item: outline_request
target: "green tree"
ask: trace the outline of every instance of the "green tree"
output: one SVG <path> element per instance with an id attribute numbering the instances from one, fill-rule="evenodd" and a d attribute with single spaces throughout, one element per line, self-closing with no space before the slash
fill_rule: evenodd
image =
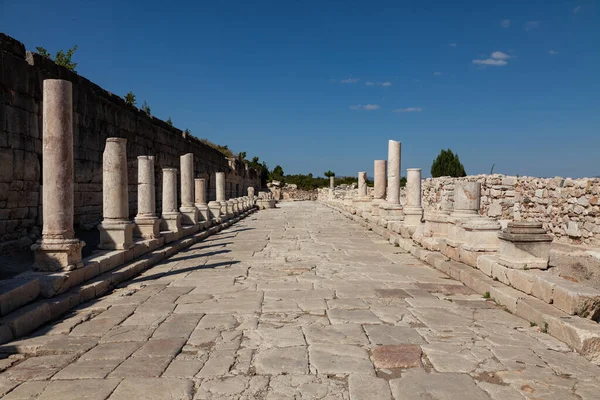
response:
<path id="1" fill-rule="evenodd" d="M 126 104 L 130 105 L 131 106 L 135 106 L 136 104 L 136 96 L 132 93 L 134 92 L 130 91 L 124 97 Z"/>
<path id="2" fill-rule="evenodd" d="M 328 178 L 333 177 L 331 176 L 335 177 L 335 173 L 330 170 L 328 170 L 328 171 L 324 173 L 324 176 Z"/>
<path id="3" fill-rule="evenodd" d="M 460 161 L 458 154 L 454 154 L 450 149 L 444 150 L 442 149 L 440 153 L 437 157 L 433 162 L 431 168 L 431 173 L 432 177 L 448 176 L 455 177 L 462 177 L 466 176 L 466 173 L 464 167 Z"/>
<path id="4" fill-rule="evenodd" d="M 62 50 L 62 49 L 58 51 L 54 57 L 43 47 L 36 47 L 38 54 L 42 56 L 50 59 L 54 61 L 58 65 L 65 67 L 74 72 L 76 72 L 75 68 L 77 67 L 78 63 L 73 62 L 72 59 L 74 53 L 78 47 L 76 44 L 74 47 L 66 51 Z"/>
<path id="5" fill-rule="evenodd" d="M 269 180 L 273 181 L 274 180 L 282 182 L 285 182 L 284 172 L 282 167 L 278 164 L 272 171 L 269 175 Z"/>
<path id="6" fill-rule="evenodd" d="M 141 108 L 141 110 L 149 116 L 151 115 L 151 111 L 150 107 L 145 100 Z"/>
<path id="7" fill-rule="evenodd" d="M 184 132 L 186 135 L 191 135 L 191 130 L 187 128 L 186 128 Z"/>
<path id="8" fill-rule="evenodd" d="M 238 156 L 240 160 L 240 161 L 244 161 L 246 159 L 247 153 L 245 152 L 240 152 L 238 155 Z"/>
<path id="9" fill-rule="evenodd" d="M 400 184 L 401 187 L 405 187 L 407 182 L 407 178 L 405 177 L 401 177 Z"/>
<path id="10" fill-rule="evenodd" d="M 173 123 L 170 116 L 169 116 L 166 122 L 168 125 L 173 126 Z"/>

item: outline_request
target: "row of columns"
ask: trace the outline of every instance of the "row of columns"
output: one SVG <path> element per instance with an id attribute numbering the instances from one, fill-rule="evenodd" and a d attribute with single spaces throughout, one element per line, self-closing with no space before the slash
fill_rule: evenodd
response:
<path id="1" fill-rule="evenodd" d="M 216 172 L 217 200 L 207 204 L 206 191 L 206 179 L 194 178 L 193 153 L 180 156 L 181 206 L 177 205 L 177 168 L 162 168 L 162 215 L 158 216 L 156 210 L 154 164 L 154 156 L 138 156 L 138 213 L 132 222 L 129 217 L 129 206 L 126 143 L 125 138 L 107 138 L 103 154 L 103 219 L 98 228 L 100 232 L 99 249 L 113 250 L 120 249 L 127 250 L 134 247 L 133 238 L 152 239 L 167 235 L 173 240 L 178 239 L 183 225 L 195 228 L 207 228 L 214 221 L 219 223 L 238 215 L 254 207 L 254 188 L 248 188 L 248 196 L 225 200 L 225 172 Z M 72 85 L 70 81 L 49 79 L 43 82 L 43 132 L 42 149 L 43 171 L 43 223 L 42 238 L 31 247 L 35 252 L 35 269 L 45 271 L 59 271 L 76 269 L 83 265 L 81 251 L 85 244 L 74 236 L 74 174 Z"/>

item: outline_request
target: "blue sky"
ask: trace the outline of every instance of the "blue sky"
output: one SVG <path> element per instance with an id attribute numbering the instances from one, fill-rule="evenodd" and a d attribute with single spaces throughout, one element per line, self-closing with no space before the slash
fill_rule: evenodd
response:
<path id="1" fill-rule="evenodd" d="M 271 168 L 280 163 L 286 173 L 322 173 L 330 168 L 340 175 L 353 175 L 358 171 L 373 172 L 373 159 L 386 159 L 388 138 L 403 142 L 402 170 L 421 166 L 427 177 L 433 159 L 443 147 L 458 152 L 468 174 L 489 173 L 493 163 L 498 173 L 540 176 L 600 176 L 600 3 L 596 1 L 442 1 L 334 1 L 328 0 L 228 1 L 0 0 L 0 30 L 23 42 L 30 51 L 40 45 L 52 52 L 77 45 L 78 73 L 119 96 L 133 90 L 140 105 L 146 99 L 154 115 L 166 119 L 170 116 L 176 126 L 192 133 L 266 161 Z"/>

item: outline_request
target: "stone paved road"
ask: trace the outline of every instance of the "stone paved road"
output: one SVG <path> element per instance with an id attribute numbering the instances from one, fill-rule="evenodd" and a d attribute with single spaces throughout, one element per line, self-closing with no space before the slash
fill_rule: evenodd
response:
<path id="1" fill-rule="evenodd" d="M 568 350 L 565 345 L 452 280 L 329 209 L 314 203 L 285 203 L 280 209 L 263 211 L 155 267 L 122 288 L 92 304 L 85 304 L 66 318 L 40 330 L 36 337 L 2 346 L 37 354 L 21 360 L 1 359 L 0 392 L 7 399 L 88 399 L 92 400 L 173 399 L 489 399 L 600 399 L 600 369 Z"/>

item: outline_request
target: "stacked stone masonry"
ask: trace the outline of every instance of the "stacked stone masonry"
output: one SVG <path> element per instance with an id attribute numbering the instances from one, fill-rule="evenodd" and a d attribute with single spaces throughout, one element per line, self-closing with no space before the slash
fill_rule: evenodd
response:
<path id="1" fill-rule="evenodd" d="M 155 156 L 154 172 L 157 192 L 157 208 L 161 209 L 162 168 L 179 166 L 181 154 L 194 153 L 193 162 L 196 173 L 207 180 L 208 200 L 215 199 L 215 171 L 227 171 L 227 197 L 245 196 L 248 186 L 259 186 L 260 180 L 255 171 L 236 159 L 227 159 L 223 154 L 193 137 L 157 118 L 148 115 L 132 106 L 128 106 L 122 98 L 103 89 L 83 77 L 36 54 L 27 52 L 23 44 L 0 33 L 0 166 L 0 252 L 28 246 L 41 235 L 42 113 L 43 81 L 47 79 L 60 79 L 73 82 L 73 132 L 75 181 L 74 186 L 74 222 L 76 228 L 92 228 L 102 220 L 102 155 L 106 139 L 110 137 L 127 138 L 127 161 L 130 220 L 137 214 L 137 156 Z"/>

